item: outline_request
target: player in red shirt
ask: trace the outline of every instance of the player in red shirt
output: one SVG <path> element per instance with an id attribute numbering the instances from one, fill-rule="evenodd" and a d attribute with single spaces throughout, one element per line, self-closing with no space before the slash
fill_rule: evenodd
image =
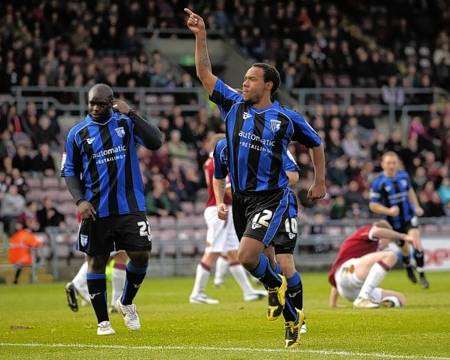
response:
<path id="1" fill-rule="evenodd" d="M 211 268 L 222 253 L 226 254 L 228 258 L 230 272 L 243 291 L 243 295 L 244 301 L 254 301 L 262 298 L 268 294 L 265 290 L 255 290 L 250 283 L 245 270 L 238 260 L 237 255 L 237 251 L 239 247 L 239 242 L 234 227 L 233 221 L 224 221 L 219 219 L 213 187 L 214 163 L 212 153 L 217 142 L 222 138 L 224 138 L 224 134 L 214 134 L 209 140 L 210 156 L 203 166 L 206 180 L 208 194 L 208 198 L 204 215 L 207 226 L 207 246 L 200 262 L 197 266 L 195 281 L 189 301 L 196 304 L 218 304 L 219 300 L 213 299 L 206 295 L 204 291 L 210 275 Z M 231 192 L 229 191 L 225 198 L 225 203 L 231 206 Z"/>
<path id="2" fill-rule="evenodd" d="M 358 229 L 343 242 L 328 274 L 328 280 L 332 287 L 330 294 L 330 307 L 336 307 L 338 295 L 353 302 L 354 308 L 377 308 L 382 304 L 386 306 L 401 306 L 405 304 L 405 296 L 399 292 L 382 289 L 378 287 L 387 273 L 396 263 L 397 257 L 393 251 L 384 250 L 390 241 L 403 240 L 414 244 L 415 239 L 408 235 L 394 231 L 389 223 L 383 219 L 371 225 L 367 225 Z"/>

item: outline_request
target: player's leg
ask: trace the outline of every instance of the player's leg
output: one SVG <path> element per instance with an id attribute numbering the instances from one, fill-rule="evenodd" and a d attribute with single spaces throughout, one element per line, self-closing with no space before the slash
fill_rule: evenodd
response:
<path id="1" fill-rule="evenodd" d="M 126 279 L 123 292 L 121 298 L 117 301 L 116 306 L 124 318 L 125 325 L 131 330 L 140 330 L 140 322 L 135 305 L 133 301 L 140 287 L 146 276 L 152 243 L 151 240 L 150 226 L 145 213 L 135 213 L 126 215 L 114 216 L 114 228 L 113 237 L 116 250 L 125 250 L 129 260 L 126 267 Z"/>
<path id="2" fill-rule="evenodd" d="M 73 278 L 72 282 L 76 290 L 80 295 L 86 302 L 90 302 L 89 294 L 87 286 L 87 278 L 86 278 L 88 270 L 88 263 L 89 262 L 85 261 L 80 268 L 78 272 L 74 278 Z"/>
<path id="3" fill-rule="evenodd" d="M 101 255 L 88 256 L 88 271 L 86 275 L 87 281 L 87 285 L 92 306 L 95 312 L 98 323 L 97 335 L 109 335 L 115 333 L 110 324 L 109 319 L 107 305 L 106 279 L 105 270 L 109 255 L 110 254 L 105 254 Z"/>
<path id="4" fill-rule="evenodd" d="M 257 290 L 253 288 L 250 282 L 246 272 L 244 268 L 241 264 L 238 259 L 238 254 L 236 249 L 228 251 L 229 266 L 230 272 L 237 283 L 243 291 L 243 295 L 244 301 L 255 301 L 263 298 L 267 295 L 267 291 L 263 290 Z"/>
<path id="5" fill-rule="evenodd" d="M 377 288 L 384 278 L 389 270 L 395 265 L 397 258 L 395 254 L 391 251 L 381 251 L 365 255 L 360 258 L 355 268 L 355 274 L 357 278 L 364 281 L 358 296 L 353 305 L 357 308 L 375 308 L 380 305 L 371 298 L 371 294 L 375 288 Z"/>
<path id="6" fill-rule="evenodd" d="M 141 327 L 135 304 L 132 303 L 142 283 L 145 278 L 148 266 L 149 255 L 149 251 L 144 250 L 138 251 L 127 250 L 126 252 L 130 260 L 126 267 L 126 279 L 123 292 L 121 298 L 117 299 L 116 306 L 124 318 L 125 325 L 131 330 L 139 330 Z"/>
<path id="7" fill-rule="evenodd" d="M 218 304 L 218 301 L 207 296 L 204 291 L 206 287 L 212 268 L 223 249 L 226 238 L 226 222 L 218 218 L 218 212 L 216 206 L 210 206 L 205 209 L 204 216 L 207 227 L 206 241 L 208 245 L 200 262 L 197 266 L 194 284 L 189 300 L 192 303 Z"/>
<path id="8" fill-rule="evenodd" d="M 293 255 L 296 239 L 290 239 L 286 233 L 282 233 L 276 240 L 278 242 L 275 246 L 276 258 L 283 274 L 287 280 L 286 301 L 283 313 L 285 321 L 285 347 L 293 347 L 298 346 L 300 339 L 299 334 L 307 332 L 306 331 L 305 315 L 303 309 L 303 286 L 301 277 L 296 269 Z"/>
<path id="9" fill-rule="evenodd" d="M 402 240 L 401 240 L 397 242 L 398 246 L 401 248 L 402 256 L 402 262 L 405 267 L 407 275 L 409 279 L 412 283 L 417 283 L 417 279 L 415 274 L 414 272 L 414 268 L 410 261 L 410 244 Z"/>
<path id="10" fill-rule="evenodd" d="M 232 216 L 227 220 L 225 241 L 223 245 L 223 250 L 227 252 L 230 272 L 235 280 L 241 288 L 243 292 L 244 301 L 255 301 L 267 296 L 267 291 L 263 290 L 255 290 L 251 285 L 246 271 L 239 261 L 238 256 L 239 242 L 234 227 L 233 217 Z M 234 210 L 230 207 L 231 212 Z"/>
<path id="11" fill-rule="evenodd" d="M 19 278 L 22 272 L 23 268 L 23 266 L 21 265 L 15 265 L 16 269 L 14 277 L 13 284 L 17 285 L 19 280 Z"/>
<path id="12" fill-rule="evenodd" d="M 224 283 L 224 279 L 225 275 L 229 269 L 229 264 L 228 259 L 225 254 L 220 254 L 220 255 L 216 261 L 215 273 L 214 278 L 214 286 L 219 287 Z"/>
<path id="13" fill-rule="evenodd" d="M 128 258 L 125 251 L 119 251 L 113 256 L 114 262 L 111 279 L 112 285 L 111 311 L 119 311 L 115 308 L 118 299 L 120 298 L 123 293 L 125 285 L 126 277 L 126 265 L 128 261 Z"/>
<path id="14" fill-rule="evenodd" d="M 238 252 L 238 260 L 254 277 L 258 278 L 268 291 L 268 307 L 267 316 L 269 320 L 275 320 L 282 313 L 285 302 L 285 293 L 287 286 L 286 280 L 283 276 L 276 273 L 271 265 L 268 257 L 264 254 L 263 250 L 271 243 L 274 236 L 277 232 L 284 214 L 288 205 L 287 192 L 280 191 L 263 194 L 247 196 L 233 194 L 233 219 L 238 239 L 240 234 L 239 229 L 245 228 L 240 244 Z M 240 197 L 242 201 L 239 203 Z"/>
<path id="15" fill-rule="evenodd" d="M 419 274 L 419 280 L 423 288 L 429 288 L 429 283 L 425 277 L 424 268 L 424 253 L 422 244 L 420 236 L 420 230 L 417 228 L 412 228 L 408 230 L 408 234 L 415 239 L 414 244 L 414 251 L 413 255 L 415 259 L 416 263 L 416 269 Z"/>
<path id="16" fill-rule="evenodd" d="M 209 279 L 212 267 L 215 263 L 221 252 L 212 252 L 207 248 L 199 264 L 197 265 L 195 279 L 193 288 L 189 298 L 190 303 L 197 304 L 208 304 L 212 305 L 220 303 L 218 300 L 211 298 L 205 294 L 205 289 Z"/>
<path id="17" fill-rule="evenodd" d="M 88 262 L 86 260 L 82 265 L 72 281 L 66 284 L 65 289 L 68 305 L 71 310 L 75 312 L 78 311 L 78 305 L 77 292 L 85 302 L 90 302 L 89 293 L 87 285 Z"/>

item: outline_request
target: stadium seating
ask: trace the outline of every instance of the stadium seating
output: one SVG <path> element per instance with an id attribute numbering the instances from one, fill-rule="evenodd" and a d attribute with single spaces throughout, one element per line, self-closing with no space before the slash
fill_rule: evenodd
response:
<path id="1" fill-rule="evenodd" d="M 336 5 L 313 1 L 304 4 L 263 1 L 258 12 L 253 2 L 228 2 L 224 9 L 204 1 L 201 8 L 210 29 L 220 31 L 250 58 L 275 63 L 280 70 L 285 89 L 305 88 L 324 87 L 332 90 L 306 99 L 307 109 L 301 109 L 324 138 L 327 153 L 328 187 L 331 198 L 320 202 L 314 209 L 302 208 L 303 221 L 313 222 L 317 213 L 336 220 L 346 216 L 361 220 L 370 216 L 367 205 L 370 174 L 379 170 L 380 151 L 393 150 L 399 153 L 412 177 L 427 216 L 449 215 L 448 193 L 450 157 L 450 98 L 433 103 L 430 94 L 408 95 L 408 88 L 430 89 L 434 86 L 448 87 L 450 68 L 448 17 L 439 8 L 422 1 L 421 14 L 427 18 L 435 15 L 441 30 L 430 28 L 427 37 L 415 26 L 415 10 L 403 12 L 400 21 L 382 16 L 394 5 L 384 2 L 375 7 L 352 6 L 353 1 L 343 1 Z M 134 90 L 144 85 L 168 89 L 167 94 L 146 94 L 145 105 L 164 104 L 168 110 L 155 115 L 168 141 L 159 152 L 141 151 L 140 158 L 145 165 L 146 191 L 150 199 L 156 182 L 164 187 L 163 197 L 168 197 L 175 206 L 167 207 L 160 201 L 150 213 L 154 232 L 153 255 L 176 256 L 178 240 L 183 254 L 195 257 L 205 246 L 203 211 L 205 194 L 200 189 L 205 187 L 201 166 L 209 155 L 205 140 L 209 130 L 224 131 L 216 110 L 202 109 L 182 112 L 177 105 L 178 97 L 169 90 L 195 81 L 178 67 L 170 65 L 161 54 L 146 52 L 144 38 L 136 32 L 136 28 L 184 28 L 184 13 L 179 2 L 160 0 L 156 6 L 166 9 L 163 16 L 149 10 L 147 1 L 133 1 L 131 14 L 119 10 L 129 2 L 118 1 L 109 9 L 92 6 L 86 1 L 67 1 L 57 8 L 51 0 L 27 7 L 7 0 L 0 3 L 0 95 L 6 97 L 0 107 L 0 191 L 5 194 L 12 184 L 18 185 L 20 194 L 29 202 L 36 202 L 39 208 L 46 197 L 52 198 L 56 209 L 65 217 L 63 225 L 73 232 L 77 228 L 76 209 L 63 181 L 57 179 L 62 148 L 67 130 L 73 123 L 73 117 L 53 106 L 41 110 L 33 101 L 20 105 L 14 101 L 12 87 L 33 85 L 69 87 L 87 86 L 100 81 Z M 388 131 L 383 110 L 371 105 L 386 102 L 392 89 L 403 91 L 406 105 L 424 105 L 428 110 L 408 113 L 411 120 L 402 142 L 401 133 Z M 17 171 L 12 164 L 19 146 L 24 146 L 32 160 L 38 152 L 43 139 L 47 139 L 56 167 L 55 176 L 44 175 L 41 170 Z M 296 192 L 307 187 L 311 179 L 312 169 L 303 149 L 293 144 L 292 150 L 301 168 L 302 180 Z M 177 160 L 171 151 L 173 130 L 181 131 L 181 145 L 187 145 L 189 159 Z M 342 106 L 346 95 L 335 88 L 383 87 L 384 91 L 378 89 L 378 93 L 351 92 L 351 106 Z M 68 34 L 62 32 L 67 15 L 75 19 Z M 62 95 L 54 91 L 61 104 L 73 102 L 73 95 Z M 66 240 L 69 248 L 60 252 L 70 256 L 74 238 Z M 411 38 L 395 38 L 396 31 L 404 35 L 405 25 Z M 375 30 L 383 20 L 389 24 L 384 32 Z M 351 192 L 361 197 L 350 196 L 349 188 L 353 180 L 357 187 Z M 35 211 L 24 207 L 25 216 L 36 216 Z M 98 19 L 99 25 L 89 26 L 91 18 Z M 330 235 L 341 230 L 329 228 Z M 197 178 L 191 176 L 192 167 Z"/>

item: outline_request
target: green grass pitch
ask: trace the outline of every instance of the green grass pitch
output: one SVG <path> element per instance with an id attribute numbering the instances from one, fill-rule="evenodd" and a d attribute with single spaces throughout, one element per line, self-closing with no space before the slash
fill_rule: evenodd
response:
<path id="1" fill-rule="evenodd" d="M 67 306 L 62 283 L 0 287 L 0 359 L 182 359 L 368 359 L 450 359 L 450 273 L 429 273 L 431 288 L 423 291 L 419 286 L 409 283 L 403 271 L 394 271 L 384 280 L 383 287 L 395 289 L 406 293 L 409 305 L 401 309 L 352 310 L 350 302 L 341 301 L 342 308 L 329 309 L 327 305 L 329 289 L 325 273 L 307 273 L 303 274 L 308 333 L 303 335 L 301 348 L 289 350 L 283 350 L 284 338 L 283 320 L 268 322 L 265 318 L 266 300 L 254 303 L 244 303 L 241 299 L 241 293 L 232 279 L 228 277 L 225 284 L 221 289 L 208 288 L 208 293 L 221 301 L 220 305 L 190 305 L 188 300 L 193 278 L 146 279 L 136 300 L 143 328 L 138 332 L 129 332 L 124 326 L 122 318 L 117 313 L 110 317 L 117 334 L 109 337 L 97 337 L 93 310 L 89 307 L 82 307 L 78 313 L 71 312 Z"/>

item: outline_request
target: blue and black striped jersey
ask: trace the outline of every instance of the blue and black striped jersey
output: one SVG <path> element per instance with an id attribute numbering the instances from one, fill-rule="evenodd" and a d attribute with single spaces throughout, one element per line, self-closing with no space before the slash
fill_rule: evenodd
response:
<path id="1" fill-rule="evenodd" d="M 411 184 L 409 176 L 406 171 L 398 171 L 394 177 L 388 177 L 383 173 L 376 177 L 371 185 L 370 202 L 377 203 L 387 207 L 398 206 L 400 211 L 398 216 L 394 217 L 387 216 L 388 222 L 392 225 L 394 229 L 400 229 L 404 223 L 410 221 L 415 215 L 415 210 L 409 199 L 409 191 L 411 187 Z"/>
<path id="2" fill-rule="evenodd" d="M 71 128 L 67 137 L 65 151 L 63 158 L 61 172 L 61 177 L 81 177 L 85 199 L 92 203 L 99 217 L 105 217 L 113 215 L 119 215 L 145 211 L 145 201 L 142 177 L 139 167 L 139 163 L 136 148 L 143 141 L 134 133 L 134 123 L 129 117 L 113 110 L 109 119 L 104 123 L 98 123 L 89 115 L 82 121 Z"/>
<path id="3" fill-rule="evenodd" d="M 227 144 L 226 139 L 222 139 L 217 142 L 213 153 L 214 163 L 214 177 L 217 179 L 224 179 L 228 174 L 228 157 Z M 290 172 L 299 171 L 299 167 L 291 153 L 290 153 L 288 149 L 286 155 L 283 155 L 283 167 L 286 172 Z"/>
<path id="4" fill-rule="evenodd" d="M 287 146 L 291 140 L 296 140 L 308 147 L 315 147 L 321 144 L 320 137 L 301 115 L 294 111 L 281 106 L 277 101 L 264 109 L 256 109 L 246 102 L 240 94 L 218 79 L 210 99 L 218 105 L 226 125 L 226 139 L 229 150 L 229 166 L 231 183 L 234 191 L 241 192 L 251 192 L 287 188 L 288 180 L 283 164 L 287 155 Z"/>

